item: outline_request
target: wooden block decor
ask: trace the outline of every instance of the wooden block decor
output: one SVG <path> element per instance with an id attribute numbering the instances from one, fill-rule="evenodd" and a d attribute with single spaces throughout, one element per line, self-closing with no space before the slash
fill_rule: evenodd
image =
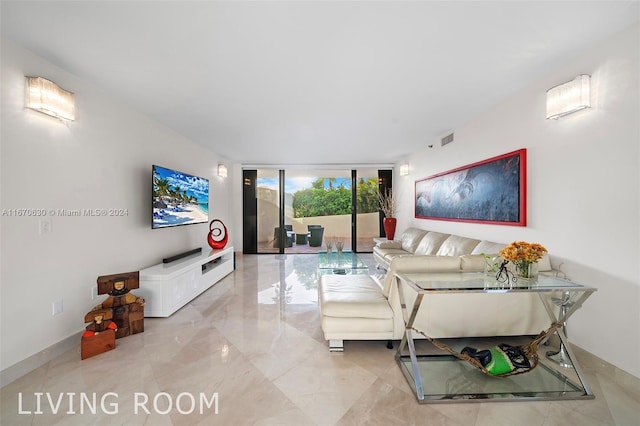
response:
<path id="1" fill-rule="evenodd" d="M 95 309 L 89 312 L 85 315 L 84 323 L 93 323 L 98 315 L 102 315 L 102 320 L 112 320 L 113 316 L 113 313 L 111 309 L 99 309 L 93 308 Z"/>
<path id="2" fill-rule="evenodd" d="M 113 320 L 118 325 L 118 329 L 116 333 L 116 338 L 125 337 L 132 334 L 136 334 L 144 331 L 144 308 L 143 304 L 136 302 L 130 304 L 120 305 L 113 308 Z"/>
<path id="3" fill-rule="evenodd" d="M 129 313 L 129 326 L 131 330 L 131 334 L 136 334 L 144 331 L 144 303 L 136 303 L 129 305 L 130 312 Z"/>
<path id="4" fill-rule="evenodd" d="M 81 338 L 81 359 L 83 360 L 105 352 L 114 349 L 116 346 L 115 335 L 115 331 L 111 329 L 108 329 L 92 336 Z"/>
<path id="5" fill-rule="evenodd" d="M 85 315 L 85 322 L 90 323 L 81 337 L 81 359 L 85 359 L 113 349 L 117 346 L 115 343 L 117 324 L 111 320 L 112 316 L 112 309 L 94 309 Z"/>
<path id="6" fill-rule="evenodd" d="M 105 301 L 95 307 L 84 316 L 85 323 L 90 323 L 81 337 L 81 359 L 85 359 L 115 348 L 116 346 L 115 339 L 142 332 L 144 331 L 144 308 L 145 302 L 143 298 L 135 296 L 130 290 L 139 288 L 139 271 L 97 277 L 98 294 L 109 294 Z"/>
<path id="7" fill-rule="evenodd" d="M 139 271 L 122 273 L 98 277 L 97 281 L 98 287 L 98 295 L 107 294 L 114 295 L 123 294 L 131 290 L 139 288 Z"/>
<path id="8" fill-rule="evenodd" d="M 144 299 L 136 296 L 129 291 L 139 288 L 139 271 L 134 272 L 121 273 L 98 277 L 97 282 L 99 294 L 108 294 L 109 296 L 99 307 L 103 309 L 112 309 L 113 313 L 113 321 L 118 325 L 118 329 L 116 333 L 116 338 L 125 337 L 129 335 L 139 333 L 144 331 Z"/>

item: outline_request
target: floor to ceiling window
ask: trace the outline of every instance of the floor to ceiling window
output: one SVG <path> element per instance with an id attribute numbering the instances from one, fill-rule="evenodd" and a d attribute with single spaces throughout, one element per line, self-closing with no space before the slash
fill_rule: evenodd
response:
<path id="1" fill-rule="evenodd" d="M 284 170 L 268 169 L 244 170 L 244 253 L 314 253 L 326 249 L 327 243 L 335 245 L 336 240 L 344 244 L 344 249 L 360 252 L 371 252 L 373 245 L 373 238 L 381 235 L 380 218 L 375 194 L 379 187 L 381 173 L 391 171 L 374 169 L 290 169 Z"/>
<path id="2" fill-rule="evenodd" d="M 289 253 L 300 252 L 315 252 L 326 249 L 326 243 L 335 245 L 335 241 L 342 241 L 345 250 L 351 250 L 351 217 L 352 213 L 351 196 L 351 170 L 326 170 L 286 170 L 285 175 L 285 189 L 287 196 L 287 204 L 284 212 L 286 223 L 292 225 L 295 236 L 294 244 L 288 247 L 285 251 Z"/>
<path id="3" fill-rule="evenodd" d="M 263 253 L 278 252 L 281 245 L 281 239 L 284 239 L 284 246 L 287 246 L 290 236 L 280 226 L 280 208 L 281 204 L 280 195 L 280 173 L 278 170 L 266 169 L 257 170 L 257 180 L 256 184 L 257 194 L 257 224 L 258 252 Z"/>
<path id="4" fill-rule="evenodd" d="M 376 193 L 379 186 L 379 169 L 359 169 L 355 171 L 356 189 L 355 193 L 356 217 L 356 226 L 355 251 L 360 252 L 371 252 L 373 247 L 373 237 L 380 237 L 380 217 Z"/>

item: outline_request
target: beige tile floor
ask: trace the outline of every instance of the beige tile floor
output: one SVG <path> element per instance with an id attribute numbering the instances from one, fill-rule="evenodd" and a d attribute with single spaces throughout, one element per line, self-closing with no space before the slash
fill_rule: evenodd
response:
<path id="1" fill-rule="evenodd" d="M 385 348 L 384 342 L 346 342 L 344 353 L 330 353 L 320 331 L 313 255 L 261 256 L 238 256 L 236 271 L 168 319 L 146 318 L 144 333 L 119 339 L 115 350 L 81 361 L 78 348 L 65 353 L 2 389 L 0 422 L 3 426 L 26 425 L 335 425 L 640 425 L 640 380 L 579 348 L 574 348 L 596 397 L 594 400 L 437 404 L 419 405 L 394 360 L 394 352 Z M 364 260 L 372 264 L 371 255 L 363 255 Z"/>

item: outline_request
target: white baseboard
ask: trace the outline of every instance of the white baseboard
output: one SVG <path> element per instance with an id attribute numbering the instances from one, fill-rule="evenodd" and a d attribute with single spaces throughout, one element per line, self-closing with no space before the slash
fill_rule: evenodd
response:
<path id="1" fill-rule="evenodd" d="M 5 386 L 45 364 L 61 354 L 79 345 L 81 336 L 77 333 L 74 334 L 23 360 L 5 369 L 0 372 L 0 388 Z"/>

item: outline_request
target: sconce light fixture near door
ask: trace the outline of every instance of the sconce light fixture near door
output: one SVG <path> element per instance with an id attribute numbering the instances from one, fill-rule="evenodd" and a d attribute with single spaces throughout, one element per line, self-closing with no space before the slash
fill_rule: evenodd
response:
<path id="1" fill-rule="evenodd" d="M 590 107 L 590 75 L 579 75 L 573 80 L 554 87 L 548 90 L 546 94 L 546 119 L 556 119 L 580 110 Z"/>
<path id="2" fill-rule="evenodd" d="M 399 171 L 401 176 L 407 176 L 409 173 L 409 164 L 405 163 L 403 164 L 401 164 L 400 167 Z"/>
<path id="3" fill-rule="evenodd" d="M 53 82 L 41 77 L 26 77 L 26 92 L 25 105 L 26 107 L 63 120 L 71 121 L 75 120 L 75 111 L 74 94 L 61 88 Z"/>
<path id="4" fill-rule="evenodd" d="M 217 169 L 218 175 L 219 177 L 226 178 L 227 176 L 227 169 L 225 165 L 219 164 Z"/>

